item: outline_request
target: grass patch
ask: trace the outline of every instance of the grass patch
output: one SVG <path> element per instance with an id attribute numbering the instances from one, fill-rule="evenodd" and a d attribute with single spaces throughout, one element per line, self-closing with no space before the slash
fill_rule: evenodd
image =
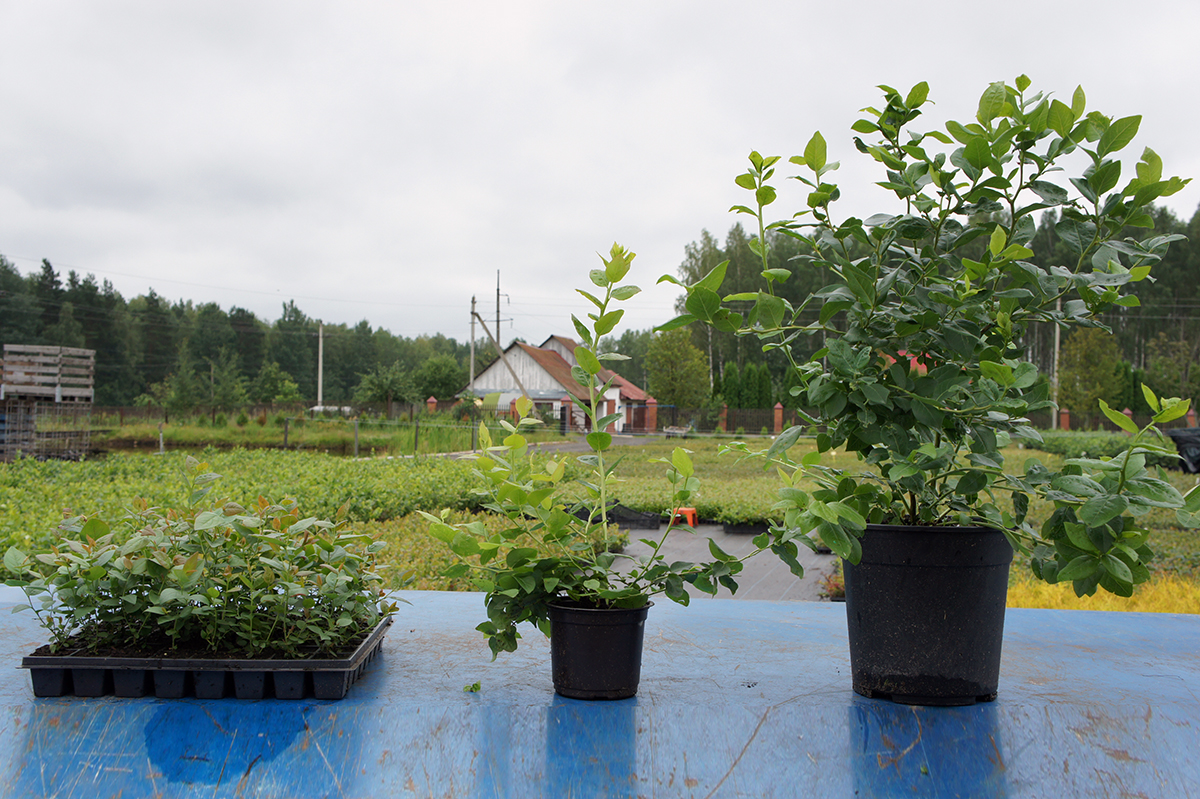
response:
<path id="1" fill-rule="evenodd" d="M 1032 608 L 1196 614 L 1200 614 L 1200 582 L 1175 575 L 1159 575 L 1137 587 L 1132 598 L 1122 598 L 1100 590 L 1093 596 L 1077 597 L 1069 584 L 1050 585 L 1024 575 L 1013 578 L 1009 587 L 1007 604 L 1008 608 Z"/>

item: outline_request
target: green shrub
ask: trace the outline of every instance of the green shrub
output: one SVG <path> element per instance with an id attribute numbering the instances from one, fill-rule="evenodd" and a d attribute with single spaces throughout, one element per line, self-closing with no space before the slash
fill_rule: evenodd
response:
<path id="1" fill-rule="evenodd" d="M 1026 441 L 1024 446 L 1069 458 L 1089 457 L 1094 458 L 1113 458 L 1129 447 L 1130 438 L 1127 434 L 1098 431 L 1044 431 L 1042 435 L 1042 443 Z M 1148 465 L 1169 468 L 1178 468 L 1177 458 L 1149 453 L 1146 457 Z"/>
<path id="2" fill-rule="evenodd" d="M 350 521 L 386 520 L 403 516 L 418 510 L 479 509 L 481 499 L 473 493 L 468 462 L 444 459 L 358 461 L 321 454 L 269 449 L 208 451 L 203 456 L 217 471 L 227 475 L 222 482 L 224 492 L 239 504 L 250 508 L 261 497 L 297 497 L 309 515 L 334 519 L 343 505 Z M 0 552 L 11 544 L 26 551 L 45 547 L 55 540 L 60 521 L 85 511 L 114 519 L 140 498 L 157 507 L 174 507 L 186 500 L 178 476 L 185 459 L 177 454 L 164 457 L 114 453 L 103 459 L 75 462 L 20 459 L 11 464 L 0 463 Z"/>
<path id="3" fill-rule="evenodd" d="M 236 418 L 236 422 L 235 422 L 238 427 L 245 427 L 249 422 L 249 418 L 245 411 L 241 411 Z"/>
<path id="4" fill-rule="evenodd" d="M 189 458 L 186 469 L 188 501 L 168 511 L 141 502 L 110 526 L 98 515 L 73 517 L 60 524 L 61 538 L 46 550 L 31 557 L 14 547 L 3 557 L 6 570 L 19 576 L 6 582 L 23 588 L 40 620 L 53 637 L 52 647 L 81 646 L 93 652 L 115 647 L 150 652 L 165 648 L 256 655 L 267 653 L 295 657 L 317 652 L 336 653 L 396 608 L 384 600 L 382 580 L 376 571 L 376 556 L 387 544 L 347 529 L 347 522 L 305 517 L 294 498 L 273 502 L 261 497 L 248 508 L 232 502 L 213 502 L 207 498 L 218 475 L 208 471 L 208 465 Z"/>

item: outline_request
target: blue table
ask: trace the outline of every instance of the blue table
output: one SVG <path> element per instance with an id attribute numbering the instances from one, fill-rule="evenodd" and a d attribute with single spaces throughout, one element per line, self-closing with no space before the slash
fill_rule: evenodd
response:
<path id="1" fill-rule="evenodd" d="M 999 700 L 968 708 L 913 708 L 864 699 L 851 693 L 844 608 L 821 603 L 700 600 L 687 609 L 659 600 L 649 615 L 641 691 L 635 699 L 602 704 L 562 699 L 552 693 L 546 640 L 530 629 L 519 652 L 494 662 L 475 626 L 483 617 L 479 594 L 410 592 L 379 656 L 343 701 L 94 699 L 34 699 L 19 659 L 46 640 L 30 614 L 8 614 L 14 596 L 0 592 L 3 658 L 12 667 L 1 671 L 3 795 L 17 797 L 588 797 L 831 797 L 916 796 L 945 797 L 1200 796 L 1200 617 L 1032 610 L 1008 612 Z M 477 694 L 462 689 L 477 680 L 483 687 Z"/>

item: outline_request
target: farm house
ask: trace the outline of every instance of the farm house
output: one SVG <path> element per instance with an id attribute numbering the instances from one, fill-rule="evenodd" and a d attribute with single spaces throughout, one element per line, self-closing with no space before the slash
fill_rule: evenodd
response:
<path id="1" fill-rule="evenodd" d="M 502 411 L 520 396 L 522 385 L 534 403 L 536 412 L 544 417 L 567 421 L 570 429 L 581 430 L 586 428 L 587 420 L 581 406 L 587 401 L 587 391 L 577 384 L 571 374 L 571 368 L 577 364 L 574 353 L 577 342 L 564 336 L 551 336 L 538 347 L 515 341 L 504 351 L 504 358 L 497 360 L 475 378 L 473 385 L 466 387 L 463 392 L 495 403 L 494 407 Z M 652 431 L 656 426 L 656 403 L 645 391 L 615 372 L 605 370 L 600 375 L 601 380 L 613 382 L 604 399 L 607 404 L 604 413 L 619 413 L 623 416 L 613 427 L 612 432 L 630 433 Z"/>

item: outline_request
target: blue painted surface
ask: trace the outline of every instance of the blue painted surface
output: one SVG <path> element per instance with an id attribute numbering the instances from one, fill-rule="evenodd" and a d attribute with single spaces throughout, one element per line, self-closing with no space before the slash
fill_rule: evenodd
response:
<path id="1" fill-rule="evenodd" d="M 556 697 L 551 688 L 547 641 L 531 629 L 519 652 L 493 662 L 474 625 L 484 617 L 480 594 L 412 593 L 386 640 L 383 651 L 344 701 L 277 701 L 33 698 L 24 670 L 0 669 L 0 777 L 4 796 L 63 797 L 667 797 L 924 796 L 933 797 L 1200 796 L 1200 664 L 1200 617 L 1011 609 L 1007 619 L 999 700 L 968 708 L 913 708 L 860 698 L 851 692 L 843 606 L 801 602 L 695 601 L 689 609 L 657 602 L 648 620 L 642 686 L 636 699 L 594 704 Z M 30 614 L 8 615 L 5 592 L 0 595 L 0 648 L 11 665 L 45 640 Z M 479 679 L 479 694 L 461 690 Z"/>

